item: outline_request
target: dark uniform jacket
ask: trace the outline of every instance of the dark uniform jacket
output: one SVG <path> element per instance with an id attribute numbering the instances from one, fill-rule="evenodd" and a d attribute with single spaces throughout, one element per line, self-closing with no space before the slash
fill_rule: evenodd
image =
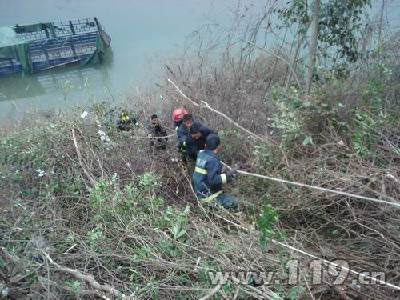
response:
<path id="1" fill-rule="evenodd" d="M 147 127 L 148 130 L 150 134 L 154 137 L 163 137 L 167 136 L 166 130 L 161 126 L 163 125 L 157 124 L 158 125 L 149 124 Z"/>
<path id="2" fill-rule="evenodd" d="M 200 131 L 202 134 L 201 138 L 197 139 L 199 140 L 195 140 L 190 137 L 193 142 L 195 143 L 196 151 L 197 152 L 201 150 L 204 150 L 205 148 L 206 139 L 209 134 L 214 134 L 215 132 L 207 127 L 202 125 L 200 128 Z"/>
<path id="3" fill-rule="evenodd" d="M 168 138 L 162 138 L 167 136 L 167 132 L 166 131 L 162 126 L 161 124 L 153 125 L 154 124 L 150 124 L 147 126 L 147 130 L 148 130 L 150 134 L 154 139 L 151 140 L 150 143 L 151 146 L 155 145 L 159 148 L 165 149 L 168 141 Z"/>
<path id="4" fill-rule="evenodd" d="M 178 127 L 177 132 L 177 134 L 179 145 L 185 145 L 186 147 L 186 142 L 187 138 L 190 134 L 190 132 L 188 128 L 183 123 Z"/>
<path id="5" fill-rule="evenodd" d="M 201 150 L 198 154 L 195 169 L 192 177 L 195 193 L 200 197 L 206 197 L 211 194 L 213 194 L 222 190 L 222 186 L 226 181 L 226 174 L 222 174 L 222 164 L 219 158 L 213 151 L 209 150 Z"/>
<path id="6" fill-rule="evenodd" d="M 182 145 L 186 147 L 186 151 L 189 156 L 193 159 L 196 159 L 198 150 L 203 150 L 205 147 L 205 142 L 208 135 L 214 133 L 214 131 L 203 125 L 199 122 L 195 121 L 196 123 L 200 124 L 200 130 L 202 134 L 202 136 L 199 140 L 195 140 L 191 137 L 190 130 L 183 124 L 180 125 L 177 131 L 177 132 L 179 144 L 181 147 Z"/>
<path id="7" fill-rule="evenodd" d="M 124 118 L 121 114 L 119 115 L 117 120 L 116 121 L 116 125 L 119 130 L 126 131 L 133 129 L 133 124 L 134 126 L 137 122 L 136 118 L 132 117 L 130 113 L 126 113 L 125 117 Z"/>

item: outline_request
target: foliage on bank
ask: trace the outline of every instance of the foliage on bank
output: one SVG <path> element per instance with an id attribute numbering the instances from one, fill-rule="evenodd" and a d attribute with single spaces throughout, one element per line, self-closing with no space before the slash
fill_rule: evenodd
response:
<path id="1" fill-rule="evenodd" d="M 339 288 L 331 284 L 332 273 L 319 286 L 309 285 L 313 271 L 304 267 L 300 280 L 290 285 L 282 284 L 290 276 L 289 261 L 296 259 L 303 265 L 310 263 L 309 259 L 277 243 L 273 239 L 331 261 L 344 257 L 354 270 L 384 271 L 388 282 L 396 282 L 400 257 L 398 231 L 400 225 L 397 210 L 383 205 L 241 175 L 229 190 L 239 198 L 240 213 L 235 214 L 220 208 L 210 209 L 197 200 L 190 185 L 190 174 L 178 162 L 174 138 L 169 140 L 168 151 L 155 151 L 149 147 L 146 126 L 149 104 L 127 103 L 126 108 L 137 112 L 139 124 L 132 132 L 118 132 L 108 118 L 109 106 L 101 104 L 45 119 L 25 120 L 25 125 L 1 132 L 0 149 L 0 235 L 0 290 L 12 298 L 58 299 L 132 296 L 141 299 L 196 299 L 200 297 L 296 299 L 323 298 L 358 298 L 366 294 L 375 299 L 395 299 L 399 293 L 383 286 L 354 284 L 350 275 Z M 168 100 L 161 108 L 163 122 L 170 122 L 171 107 L 185 105 L 198 118 L 219 132 L 224 145 L 221 158 L 230 165 L 237 164 L 242 170 L 374 198 L 397 199 L 400 192 L 400 121 L 397 55 L 391 46 L 399 41 L 394 37 L 377 59 L 373 57 L 358 65 L 352 65 L 347 74 L 338 76 L 333 68 L 319 67 L 310 93 L 305 93 L 301 77 L 306 67 L 299 64 L 294 72 L 288 65 L 283 50 L 269 54 L 254 52 L 235 57 L 227 48 L 219 60 L 202 57 L 200 62 L 192 57 L 178 64 L 169 65 L 160 91 Z M 254 277 L 236 278 L 220 284 L 212 280 L 218 271 L 276 272 L 277 281 L 261 286 Z M 256 140 L 224 118 L 204 107 L 192 106 L 166 80 L 171 77 L 194 102 L 203 100 L 261 138 Z"/>

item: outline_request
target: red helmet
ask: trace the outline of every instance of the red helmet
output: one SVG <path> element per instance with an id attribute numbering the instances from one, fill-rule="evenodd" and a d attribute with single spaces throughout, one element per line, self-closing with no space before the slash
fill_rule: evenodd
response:
<path id="1" fill-rule="evenodd" d="M 184 115 L 188 114 L 187 110 L 184 108 L 178 108 L 174 110 L 172 116 L 173 118 L 173 122 L 177 122 L 181 120 L 182 119 Z"/>

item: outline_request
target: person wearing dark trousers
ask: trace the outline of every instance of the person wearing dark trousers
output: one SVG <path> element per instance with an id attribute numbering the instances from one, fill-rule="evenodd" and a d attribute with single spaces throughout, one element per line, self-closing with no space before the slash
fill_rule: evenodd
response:
<path id="1" fill-rule="evenodd" d="M 162 126 L 158 117 L 156 114 L 152 114 L 150 118 L 150 125 L 148 126 L 149 136 L 151 138 L 150 143 L 150 147 L 153 147 L 158 150 L 165 150 L 168 140 L 166 131 Z"/>
<path id="2" fill-rule="evenodd" d="M 200 200 L 207 204 L 220 203 L 224 208 L 231 209 L 237 209 L 238 205 L 237 200 L 232 196 L 223 192 L 222 187 L 224 184 L 232 182 L 238 174 L 237 170 L 233 169 L 225 173 L 222 173 L 222 163 L 217 155 L 221 148 L 220 139 L 217 134 L 209 134 L 206 140 L 205 150 L 200 150 L 198 154 L 194 171 L 192 176 L 194 191 Z"/>
<path id="3" fill-rule="evenodd" d="M 187 162 L 187 156 L 189 140 L 190 132 L 190 128 L 193 124 L 194 123 L 193 116 L 190 114 L 185 114 L 182 119 L 182 123 L 179 126 L 177 130 L 178 146 L 178 152 L 181 154 L 182 162 L 185 163 Z"/>

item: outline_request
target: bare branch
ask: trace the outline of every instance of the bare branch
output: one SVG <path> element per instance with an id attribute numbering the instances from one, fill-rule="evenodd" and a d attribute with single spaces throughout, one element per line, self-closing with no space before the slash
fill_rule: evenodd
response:
<path id="1" fill-rule="evenodd" d="M 60 271 L 68 273 L 76 278 L 76 279 L 84 281 L 97 290 L 100 290 L 108 293 L 115 297 L 125 299 L 133 299 L 133 298 L 122 293 L 117 290 L 111 286 L 106 284 L 107 285 L 102 285 L 97 282 L 94 278 L 93 275 L 87 274 L 85 274 L 77 270 L 62 266 L 56 263 L 49 255 L 49 254 L 43 251 L 44 256 L 46 257 L 48 261 Z"/>

